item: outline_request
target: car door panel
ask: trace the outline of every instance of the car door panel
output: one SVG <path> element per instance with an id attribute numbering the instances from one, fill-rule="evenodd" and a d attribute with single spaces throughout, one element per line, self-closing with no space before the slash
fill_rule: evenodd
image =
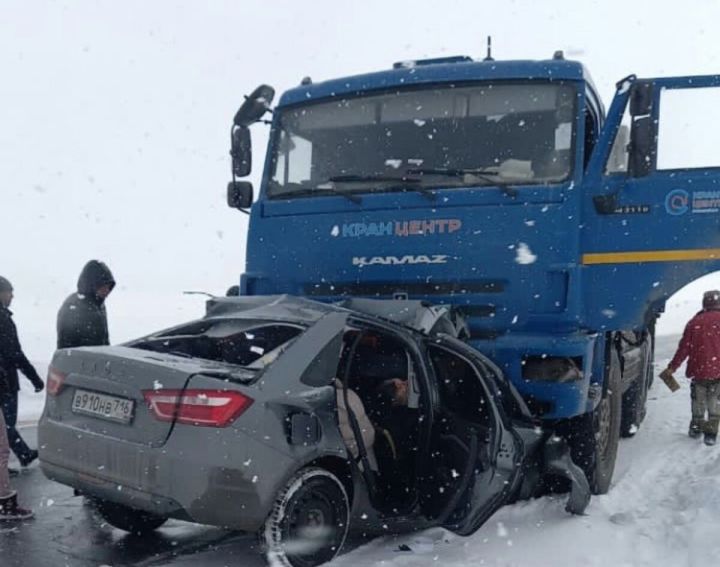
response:
<path id="1" fill-rule="evenodd" d="M 520 439 L 507 429 L 499 407 L 483 377 L 482 370 L 466 356 L 446 343 L 429 345 L 428 351 L 438 388 L 438 403 L 432 437 L 433 441 L 431 473 L 426 480 L 428 486 L 439 486 L 441 494 L 422 502 L 425 512 L 448 528 L 462 535 L 472 533 L 499 507 L 505 502 L 517 485 L 523 453 Z M 453 438 L 457 447 L 466 447 L 462 452 L 447 442 Z"/>

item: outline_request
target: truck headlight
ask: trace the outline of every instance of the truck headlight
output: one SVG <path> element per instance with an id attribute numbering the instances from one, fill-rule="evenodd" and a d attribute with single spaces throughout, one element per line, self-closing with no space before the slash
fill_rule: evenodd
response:
<path id="1" fill-rule="evenodd" d="M 525 356 L 522 361 L 522 379 L 532 381 L 542 381 L 562 383 L 575 381 L 583 378 L 582 366 L 583 362 L 582 357 L 573 358 L 569 357 L 543 356 Z"/>

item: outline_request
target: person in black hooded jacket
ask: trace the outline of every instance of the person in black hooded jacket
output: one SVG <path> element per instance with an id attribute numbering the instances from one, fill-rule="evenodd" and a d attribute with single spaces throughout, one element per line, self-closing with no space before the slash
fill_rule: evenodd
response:
<path id="1" fill-rule="evenodd" d="M 115 286 L 115 280 L 107 265 L 97 260 L 91 260 L 84 267 L 78 280 L 77 293 L 73 293 L 65 300 L 58 313 L 57 322 L 57 349 L 86 346 L 109 345 L 109 336 L 107 318 L 104 302 L 107 297 Z"/>
<path id="2" fill-rule="evenodd" d="M 19 340 L 16 326 L 12 318 L 12 313 L 9 309 L 13 299 L 13 286 L 6 278 L 0 277 L 0 408 L 3 412 L 10 447 L 18 458 L 22 466 L 27 466 L 39 456 L 37 450 L 30 449 L 16 429 L 18 406 L 18 392 L 20 388 L 19 383 L 18 371 L 22 372 L 32 383 L 36 392 L 40 392 L 44 387 L 44 383 L 33 366 L 24 354 Z"/>

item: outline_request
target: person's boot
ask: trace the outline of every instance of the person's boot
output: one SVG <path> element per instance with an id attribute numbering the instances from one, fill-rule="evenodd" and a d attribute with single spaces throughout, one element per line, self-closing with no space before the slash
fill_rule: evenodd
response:
<path id="1" fill-rule="evenodd" d="M 691 423 L 689 427 L 688 434 L 690 438 L 694 439 L 698 439 L 702 434 L 702 432 L 700 426 L 694 423 Z"/>
<path id="2" fill-rule="evenodd" d="M 715 445 L 718 432 L 718 428 L 720 424 L 720 419 L 712 415 L 707 421 L 705 430 L 704 441 L 706 445 Z"/>
<path id="3" fill-rule="evenodd" d="M 26 520 L 33 517 L 33 512 L 30 510 L 22 508 L 17 504 L 17 493 L 14 492 L 9 495 L 0 499 L 0 521 L 11 521 Z"/>
<path id="4" fill-rule="evenodd" d="M 20 459 L 20 463 L 22 467 L 27 467 L 38 458 L 38 451 L 33 449 L 28 452 L 24 457 L 25 458 Z"/>
<path id="5" fill-rule="evenodd" d="M 19 470 L 15 468 L 12 468 L 8 467 L 8 473 L 9 477 L 15 477 L 19 475 Z"/>

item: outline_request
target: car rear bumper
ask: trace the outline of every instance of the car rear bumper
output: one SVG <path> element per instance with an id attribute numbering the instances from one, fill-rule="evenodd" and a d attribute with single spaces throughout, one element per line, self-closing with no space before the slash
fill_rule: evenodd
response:
<path id="1" fill-rule="evenodd" d="M 182 426 L 182 447 L 173 442 L 173 434 L 164 446 L 155 448 L 121 441 L 98 434 L 85 432 L 43 417 L 38 430 L 41 468 L 48 478 L 72 487 L 89 496 L 100 498 L 164 516 L 246 531 L 255 531 L 261 527 L 271 508 L 276 494 L 296 465 L 294 459 L 257 441 L 252 437 L 236 429 L 221 430 L 198 427 Z M 267 463 L 270 456 L 273 466 L 259 469 L 259 462 Z"/>

